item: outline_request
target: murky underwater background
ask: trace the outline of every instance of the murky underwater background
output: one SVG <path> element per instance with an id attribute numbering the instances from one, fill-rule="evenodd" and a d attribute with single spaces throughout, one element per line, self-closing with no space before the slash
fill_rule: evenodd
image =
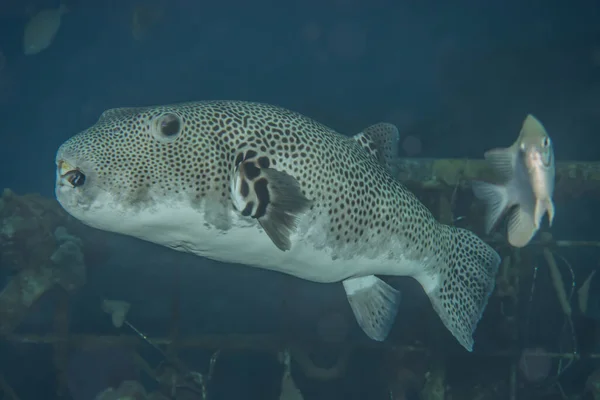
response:
<path id="1" fill-rule="evenodd" d="M 38 40 L 48 40 L 49 46 L 34 54 L 24 54 L 24 31 L 41 10 L 58 10 L 59 2 L 47 0 L 0 0 L 0 187 L 12 189 L 0 203 L 0 227 L 19 216 L 23 234 L 8 241 L 6 230 L 0 230 L 0 287 L 10 288 L 10 282 L 46 252 L 58 205 L 20 196 L 34 192 L 48 199 L 54 198 L 55 151 L 67 138 L 95 123 L 100 114 L 108 108 L 214 99 L 246 100 L 271 103 L 297 111 L 350 136 L 379 121 L 395 123 L 401 132 L 401 157 L 480 159 L 486 149 L 512 144 L 528 112 L 541 119 L 553 139 L 557 161 L 589 162 L 589 174 L 570 177 L 586 190 L 556 192 L 557 216 L 549 233 L 558 241 L 586 241 L 589 246 L 534 245 L 522 254 L 501 248 L 511 267 L 501 277 L 475 335 L 475 351 L 467 354 L 444 328 L 417 282 L 409 278 L 388 279 L 403 295 L 402 305 L 390 337 L 384 345 L 371 342 L 356 325 L 341 286 L 311 283 L 276 273 L 223 264 L 179 253 L 130 238 L 93 231 L 70 222 L 85 241 L 85 281 L 68 295 L 60 284 L 26 307 L 0 298 L 0 328 L 0 363 L 0 399 L 94 399 L 98 393 L 125 380 L 139 381 L 148 393 L 156 391 L 175 399 L 298 399 L 281 395 L 285 374 L 284 349 L 289 349 L 292 376 L 304 399 L 600 399 L 600 277 L 589 275 L 599 268 L 600 130 L 600 1 L 484 1 L 326 0 L 316 1 L 68 0 L 55 37 L 47 38 L 41 25 Z M 475 200 L 467 188 L 461 188 L 452 209 L 456 223 L 481 233 L 481 222 L 462 218 Z M 103 299 L 122 300 L 131 304 L 126 324 L 117 329 L 101 306 Z M 554 253 L 560 275 L 552 279 L 543 247 Z M 418 192 L 428 206 L 437 207 L 430 192 Z M 569 298 L 559 302 L 556 279 Z M 150 337 L 149 343 L 138 337 L 134 329 Z M 175 353 L 183 365 L 172 366 Z M 129 334 L 126 344 L 114 339 Z M 10 320 L 22 308 L 18 321 Z"/>

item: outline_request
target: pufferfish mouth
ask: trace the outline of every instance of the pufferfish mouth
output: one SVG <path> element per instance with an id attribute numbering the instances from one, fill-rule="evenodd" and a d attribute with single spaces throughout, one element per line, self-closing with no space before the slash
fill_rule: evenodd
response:
<path id="1" fill-rule="evenodd" d="M 61 179 L 69 183 L 74 188 L 82 186 L 85 184 L 86 177 L 84 173 L 79 169 L 74 167 L 64 160 L 60 160 L 58 163 L 58 172 Z"/>

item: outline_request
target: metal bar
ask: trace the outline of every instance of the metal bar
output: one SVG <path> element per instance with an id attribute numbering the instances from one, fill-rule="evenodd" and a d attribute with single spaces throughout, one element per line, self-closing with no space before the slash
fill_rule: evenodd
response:
<path id="1" fill-rule="evenodd" d="M 237 350 L 259 350 L 269 352 L 277 352 L 290 346 L 291 341 L 279 336 L 254 334 L 250 335 L 238 334 L 226 334 L 222 335 L 201 335 L 177 339 L 178 348 L 198 348 L 216 350 L 220 349 Z M 106 335 L 70 334 L 68 340 L 70 345 L 78 347 L 83 346 L 120 345 L 136 346 L 140 345 L 139 337 L 132 335 Z M 348 343 L 348 346 L 355 348 L 370 349 L 386 349 L 390 351 L 397 351 L 427 353 L 431 352 L 430 348 L 420 346 L 398 345 L 388 343 L 370 342 Z M 6 340 L 15 343 L 38 344 L 44 344 L 51 345 L 68 339 L 55 335 L 42 335 L 24 334 L 7 336 Z M 538 352 L 534 355 L 553 358 L 572 359 L 600 359 L 600 353 L 586 353 L 582 354 L 551 352 Z M 485 357 L 517 358 L 522 356 L 523 352 L 514 350 L 506 350 L 504 351 L 480 352 L 473 353 L 474 356 Z M 169 345 L 174 341 L 167 337 L 148 337 L 149 340 L 158 345 Z"/>
<path id="2" fill-rule="evenodd" d="M 472 180 L 494 180 L 494 174 L 485 160 L 458 159 L 401 158 L 397 161 L 396 166 L 398 177 L 404 182 L 416 184 L 427 189 L 434 189 L 453 188 L 457 186 L 468 186 L 468 182 Z M 584 193 L 600 196 L 600 162 L 565 161 L 556 163 L 556 182 L 555 195 L 561 198 L 575 198 L 580 196 Z"/>

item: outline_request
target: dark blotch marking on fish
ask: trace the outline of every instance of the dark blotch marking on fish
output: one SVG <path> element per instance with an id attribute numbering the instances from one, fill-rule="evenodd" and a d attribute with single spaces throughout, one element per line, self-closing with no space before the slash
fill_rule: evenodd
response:
<path id="1" fill-rule="evenodd" d="M 270 195 L 268 189 L 268 182 L 266 178 L 262 178 L 254 182 L 254 190 L 258 201 L 258 205 L 255 214 L 255 218 L 259 218 L 263 217 L 266 213 L 267 208 L 270 202 Z"/>
<path id="2" fill-rule="evenodd" d="M 235 167 L 238 167 L 241 163 L 242 162 L 244 157 L 242 153 L 238 153 L 235 160 Z"/>
<path id="3" fill-rule="evenodd" d="M 252 181 L 257 178 L 260 174 L 260 169 L 257 167 L 252 163 L 250 163 L 246 162 L 245 164 L 244 162 L 244 169 L 245 175 L 248 179 Z"/>
<path id="4" fill-rule="evenodd" d="M 258 158 L 258 164 L 260 168 L 269 168 L 270 166 L 270 160 L 266 157 L 263 156 Z"/>
<path id="5" fill-rule="evenodd" d="M 243 197 L 246 198 L 249 194 L 249 186 L 248 184 L 244 179 L 241 184 L 241 188 L 240 192 Z"/>
<path id="6" fill-rule="evenodd" d="M 242 210 L 241 214 L 246 217 L 251 215 L 253 207 L 254 207 L 254 202 L 250 201 L 250 203 L 249 201 L 243 210 Z"/>

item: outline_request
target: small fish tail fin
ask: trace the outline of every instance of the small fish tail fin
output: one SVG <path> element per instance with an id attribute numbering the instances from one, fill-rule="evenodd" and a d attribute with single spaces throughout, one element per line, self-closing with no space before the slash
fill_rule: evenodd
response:
<path id="1" fill-rule="evenodd" d="M 536 225 L 536 229 L 540 228 L 544 215 L 547 214 L 549 227 L 552 227 L 553 222 L 555 213 L 555 209 L 553 201 L 551 198 L 547 198 L 543 199 L 537 200 L 534 208 L 534 221 Z"/>
<path id="2" fill-rule="evenodd" d="M 547 215 L 548 215 L 549 226 L 552 227 L 553 221 L 554 221 L 555 211 L 555 207 L 553 202 L 552 199 L 547 199 L 546 204 Z"/>
<path id="3" fill-rule="evenodd" d="M 531 240 L 538 230 L 540 221 L 543 216 L 543 214 L 539 216 L 537 221 L 533 210 L 530 210 L 520 205 L 511 212 L 508 223 L 508 241 L 512 246 L 520 248 L 525 247 Z"/>
<path id="4" fill-rule="evenodd" d="M 445 326 L 465 349 L 472 351 L 474 343 L 473 334 L 487 304 L 489 297 L 494 290 L 496 276 L 501 259 L 496 251 L 472 232 L 464 229 L 440 224 L 440 249 L 431 265 L 420 275 L 415 276 L 428 295 L 433 306 Z"/>
<path id="5" fill-rule="evenodd" d="M 349 278 L 343 281 L 344 289 L 353 312 L 358 323 L 367 336 L 374 340 L 381 341 L 385 340 L 391 329 L 398 311 L 400 300 L 400 292 L 379 278 L 373 275 L 369 275 L 363 277 Z"/>
<path id="6" fill-rule="evenodd" d="M 505 186 L 479 181 L 472 181 L 471 184 L 474 195 L 485 204 L 486 210 L 484 218 L 485 230 L 486 234 L 489 234 L 496 225 L 506 210 L 509 206 L 509 200 L 508 191 Z"/>

